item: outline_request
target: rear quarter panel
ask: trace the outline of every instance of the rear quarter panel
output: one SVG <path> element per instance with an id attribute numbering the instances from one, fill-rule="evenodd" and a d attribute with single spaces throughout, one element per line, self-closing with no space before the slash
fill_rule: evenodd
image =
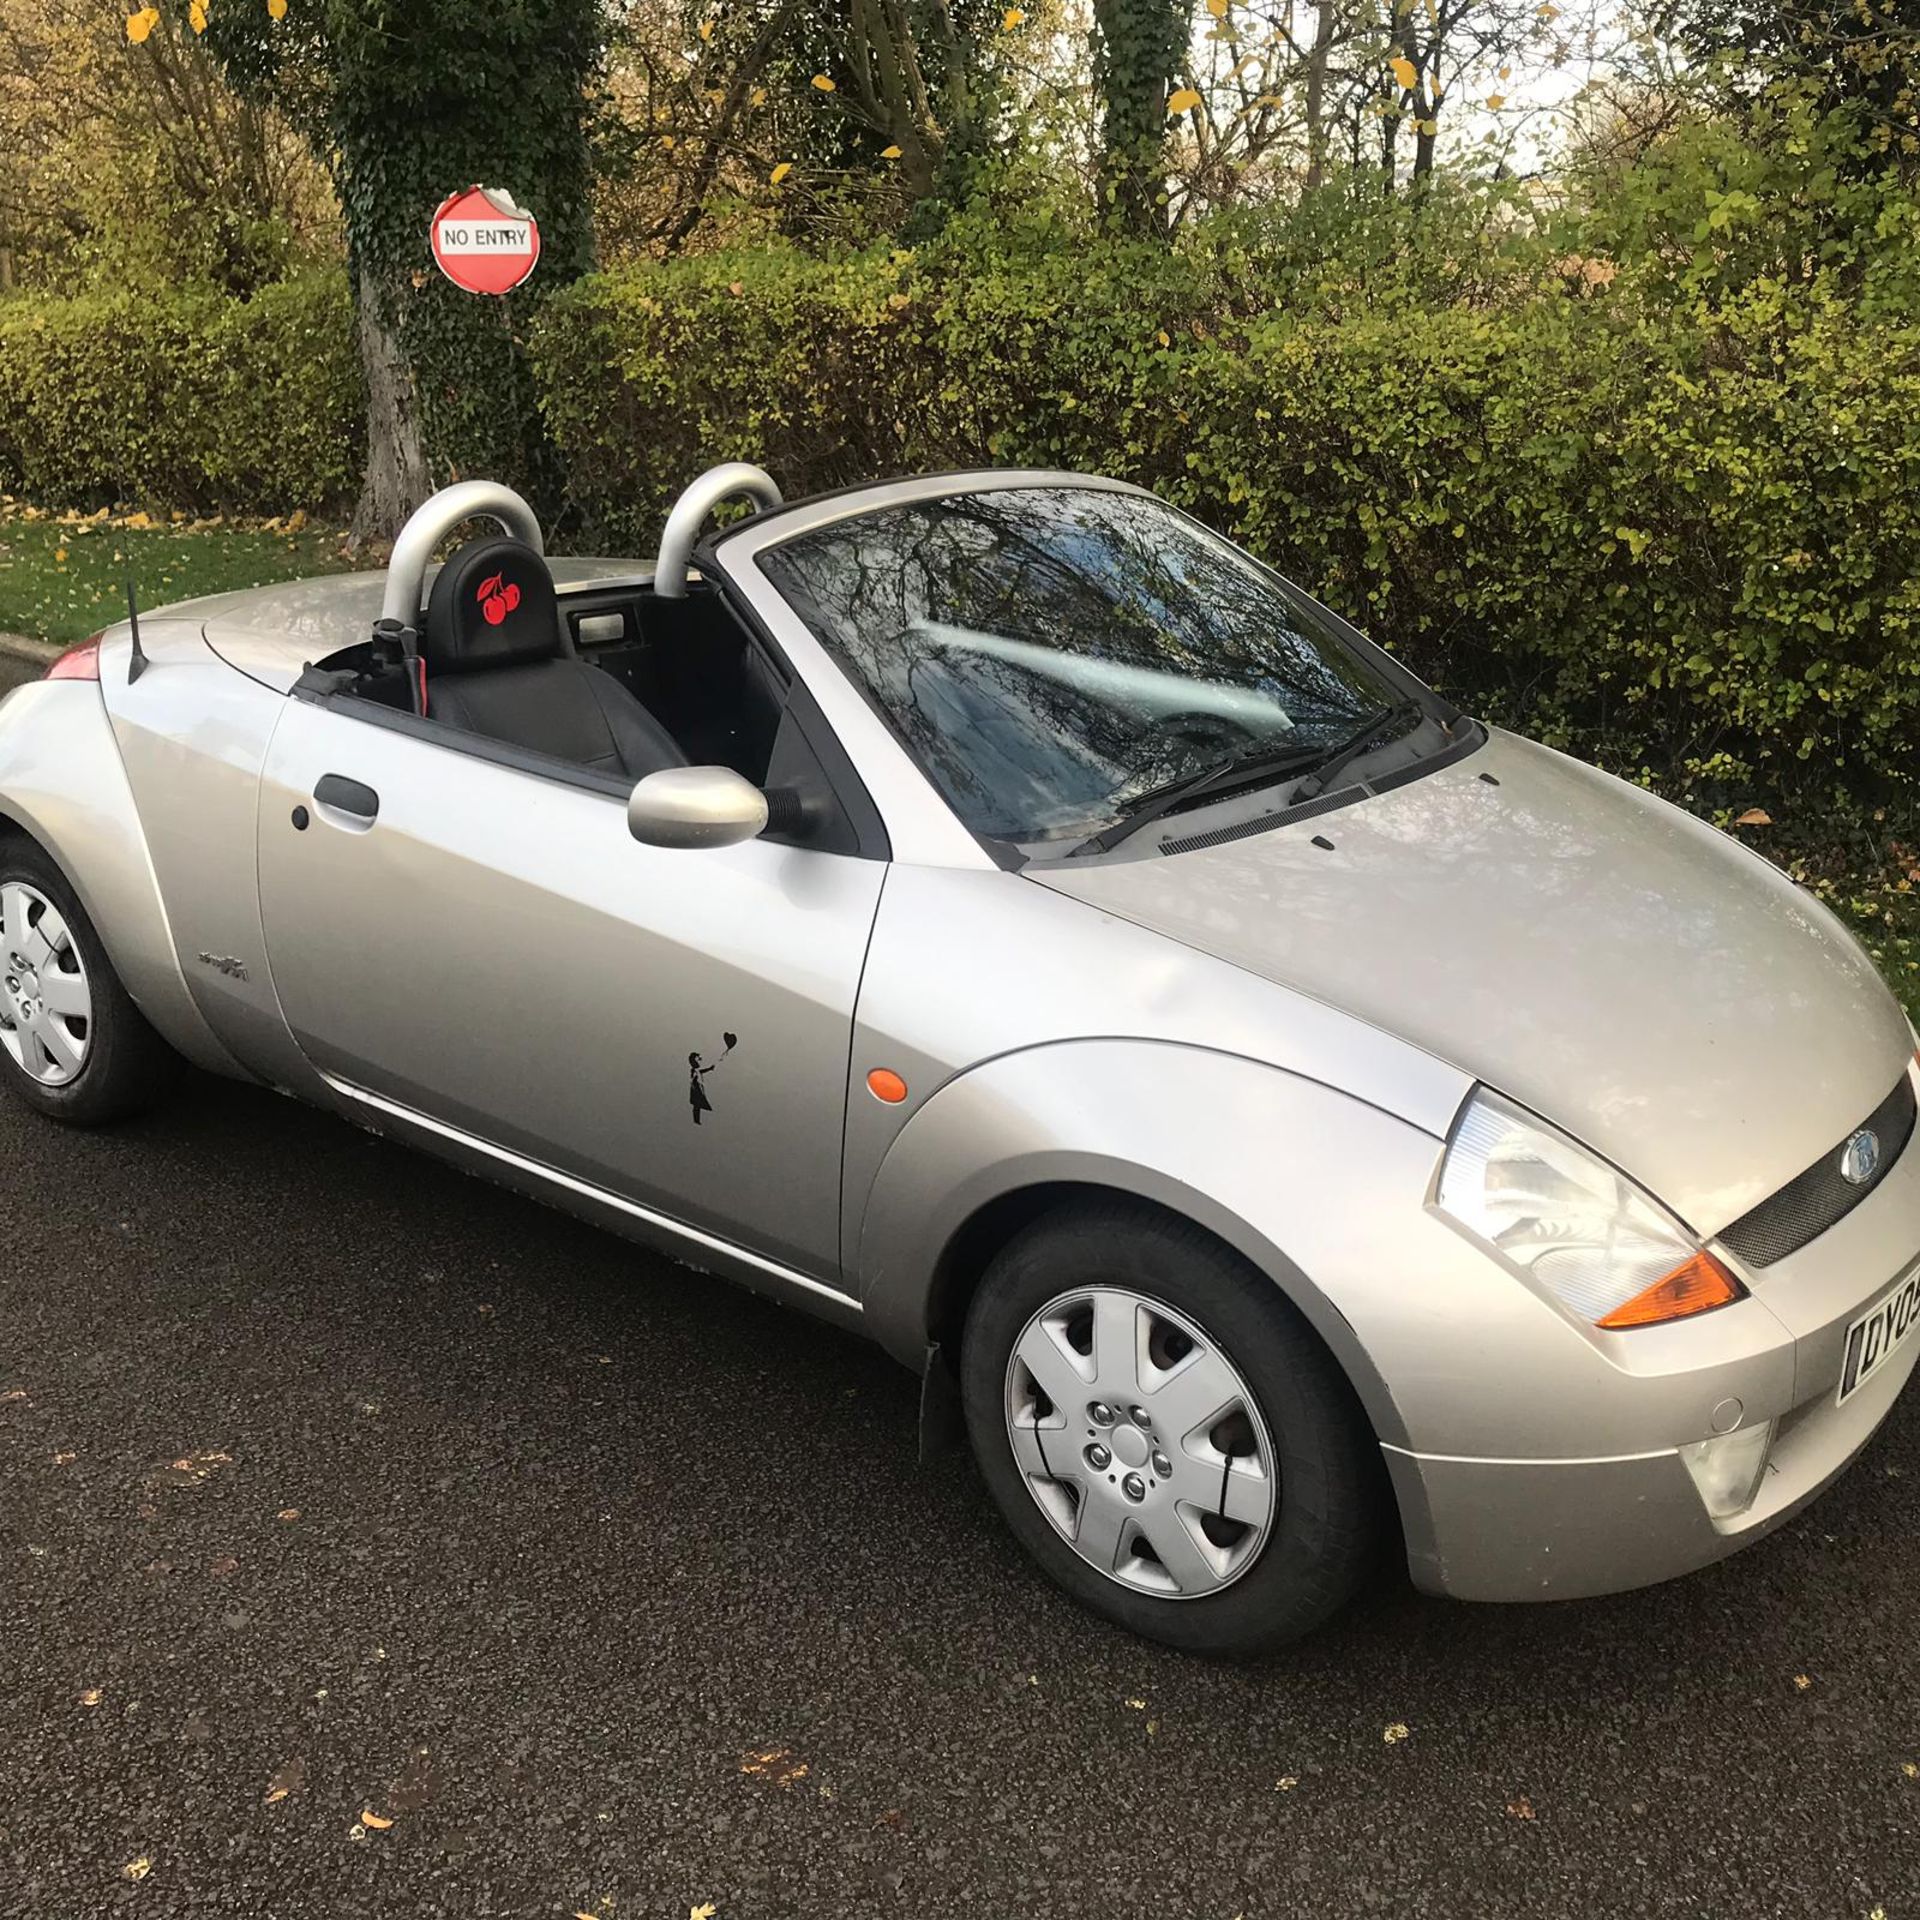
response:
<path id="1" fill-rule="evenodd" d="M 165 901 L 99 683 L 73 680 L 30 683 L 0 701 L 0 814 L 32 836 L 57 863 L 86 910 L 128 992 L 155 1028 L 184 1056 L 208 1070 L 237 1076 L 243 1070 L 213 1032 L 186 985 Z"/>

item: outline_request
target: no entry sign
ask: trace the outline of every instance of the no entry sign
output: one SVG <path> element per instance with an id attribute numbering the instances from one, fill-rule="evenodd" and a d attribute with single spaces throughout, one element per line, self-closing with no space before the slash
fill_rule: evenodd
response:
<path id="1" fill-rule="evenodd" d="M 541 250 L 537 221 L 505 192 L 476 185 L 449 196 L 432 217 L 431 240 L 434 257 L 445 275 L 464 290 L 481 294 L 502 295 L 521 285 L 533 272 Z"/>

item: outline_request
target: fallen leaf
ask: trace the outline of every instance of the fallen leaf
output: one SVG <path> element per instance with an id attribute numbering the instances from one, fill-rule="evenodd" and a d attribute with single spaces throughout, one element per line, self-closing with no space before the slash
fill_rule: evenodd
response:
<path id="1" fill-rule="evenodd" d="M 897 144 L 891 144 L 882 150 L 880 158 L 891 160 L 896 160 L 902 157 L 902 148 Z"/>
<path id="2" fill-rule="evenodd" d="M 121 1877 L 130 1882 L 136 1883 L 144 1879 L 151 1872 L 152 1862 L 150 1857 L 143 1855 L 128 1862 L 120 1869 Z"/>
<path id="3" fill-rule="evenodd" d="M 1735 818 L 1732 824 L 1736 826 L 1768 826 L 1773 824 L 1771 815 L 1763 808 L 1755 807 L 1747 810 Z"/>
<path id="4" fill-rule="evenodd" d="M 270 17 L 276 21 L 284 20 L 288 11 L 288 0 L 266 0 L 267 11 Z"/>
<path id="5" fill-rule="evenodd" d="M 1793 1678 L 1793 1683 L 1796 1689 L 1803 1692 L 1809 1690 L 1813 1684 L 1811 1676 L 1804 1674 L 1796 1674 Z"/>
<path id="6" fill-rule="evenodd" d="M 689 1920 L 713 1920 L 719 1910 L 714 1902 L 705 1902 L 689 1908 Z"/>
<path id="7" fill-rule="evenodd" d="M 68 549 L 63 546 L 56 549 L 54 558 L 58 564 L 64 564 L 69 556 Z"/>
<path id="8" fill-rule="evenodd" d="M 1384 1743 L 1391 1745 L 1404 1741 L 1409 1737 L 1409 1729 L 1406 1724 L 1397 1722 L 1388 1725 L 1384 1730 L 1383 1737 Z"/>
<path id="9" fill-rule="evenodd" d="M 291 1522 L 300 1518 L 300 1509 L 290 1507 L 279 1510 L 275 1517 L 282 1522 Z"/>
<path id="10" fill-rule="evenodd" d="M 1001 26 L 1003 32 L 1011 33 L 1025 23 L 1027 15 L 1024 9 L 1017 7 L 1008 7 L 1003 13 Z"/>
<path id="11" fill-rule="evenodd" d="M 224 1452 L 212 1450 L 200 1450 L 170 1462 L 153 1476 L 163 1484 L 182 1487 L 202 1484 L 222 1467 L 232 1463 L 232 1456 Z"/>
<path id="12" fill-rule="evenodd" d="M 1275 1790 L 1279 1792 L 1288 1792 L 1294 1790 L 1298 1784 L 1297 1776 L 1281 1776 L 1277 1781 Z"/>
<path id="13" fill-rule="evenodd" d="M 1144 1711 L 1148 1703 L 1144 1698 L 1130 1697 L 1124 1703 L 1130 1710 Z"/>
<path id="14" fill-rule="evenodd" d="M 781 162 L 774 167 L 769 176 L 769 184 L 777 186 L 792 172 L 792 162 Z"/>
<path id="15" fill-rule="evenodd" d="M 82 1691 L 78 1697 L 80 1706 L 91 1708 L 97 1706 L 101 1701 L 103 1696 L 102 1689 L 95 1686 Z"/>
<path id="16" fill-rule="evenodd" d="M 728 284 L 728 292 L 732 297 L 744 297 L 745 290 L 744 281 L 734 280 Z M 482 1312 L 490 1311 L 490 1309 L 482 1308 Z"/>
<path id="17" fill-rule="evenodd" d="M 902 1825 L 904 1816 L 899 1808 L 888 1808 L 878 1815 L 874 1822 L 875 1828 L 884 1827 L 896 1829 Z"/>
<path id="18" fill-rule="evenodd" d="M 20 1403 L 28 1401 L 29 1396 L 26 1390 L 15 1388 L 0 1395 L 0 1405 Z"/>
<path id="19" fill-rule="evenodd" d="M 378 1816 L 369 1809 L 363 1809 L 360 1818 L 360 1824 L 372 1831 L 386 1831 L 394 1825 L 394 1819 Z"/>
<path id="20" fill-rule="evenodd" d="M 264 1804 L 275 1806 L 300 1790 L 304 1782 L 306 1766 L 303 1756 L 296 1755 L 288 1760 L 271 1778 L 264 1796 Z"/>
<path id="21" fill-rule="evenodd" d="M 740 1771 L 746 1775 L 766 1779 L 783 1788 L 789 1786 L 793 1781 L 807 1777 L 810 1772 L 809 1765 L 795 1757 L 789 1748 L 777 1747 L 750 1753 L 742 1760 Z"/>
<path id="22" fill-rule="evenodd" d="M 208 1571 L 211 1576 L 217 1578 L 226 1578 L 237 1570 L 239 1563 L 237 1559 L 231 1556 L 224 1556 L 215 1559 L 209 1563 Z"/>
<path id="23" fill-rule="evenodd" d="M 1518 1820 L 1533 1821 L 1537 1816 L 1529 1799 L 1525 1795 L 1517 1797 L 1507 1804 L 1506 1811 L 1509 1816 Z"/>
<path id="24" fill-rule="evenodd" d="M 1908 1779 L 1920 1779 L 1920 1764 L 1910 1761 L 1902 1764 L 1902 1772 Z"/>
<path id="25" fill-rule="evenodd" d="M 76 1453 L 69 1451 L 55 1453 L 52 1457 L 52 1463 L 57 1466 L 64 1466 L 73 1463 L 77 1457 Z"/>

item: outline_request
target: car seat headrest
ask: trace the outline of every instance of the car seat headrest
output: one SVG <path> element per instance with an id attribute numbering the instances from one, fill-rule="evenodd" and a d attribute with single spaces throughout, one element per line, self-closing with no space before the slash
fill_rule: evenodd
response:
<path id="1" fill-rule="evenodd" d="M 561 657 L 565 651 L 553 578 L 541 554 L 519 539 L 499 535 L 477 538 L 460 548 L 447 562 L 432 585 L 422 648 L 430 675 L 456 674 Z"/>

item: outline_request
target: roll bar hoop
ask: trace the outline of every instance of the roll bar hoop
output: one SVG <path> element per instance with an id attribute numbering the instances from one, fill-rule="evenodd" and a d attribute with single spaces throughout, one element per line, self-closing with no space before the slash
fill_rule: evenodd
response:
<path id="1" fill-rule="evenodd" d="M 671 510 L 662 537 L 654 572 L 654 591 L 659 598 L 678 599 L 687 597 L 689 563 L 700 532 L 715 507 L 733 495 L 746 495 L 763 508 L 776 508 L 784 502 L 779 487 L 764 470 L 748 462 L 733 462 L 714 467 L 694 480 L 682 493 Z"/>
<path id="2" fill-rule="evenodd" d="M 506 532 L 544 555 L 543 535 L 534 511 L 518 493 L 499 483 L 475 480 L 458 483 L 435 493 L 413 513 L 395 541 L 388 570 L 381 619 L 403 629 L 413 630 L 420 618 L 426 569 L 437 547 L 454 528 L 469 518 L 492 518 Z"/>

